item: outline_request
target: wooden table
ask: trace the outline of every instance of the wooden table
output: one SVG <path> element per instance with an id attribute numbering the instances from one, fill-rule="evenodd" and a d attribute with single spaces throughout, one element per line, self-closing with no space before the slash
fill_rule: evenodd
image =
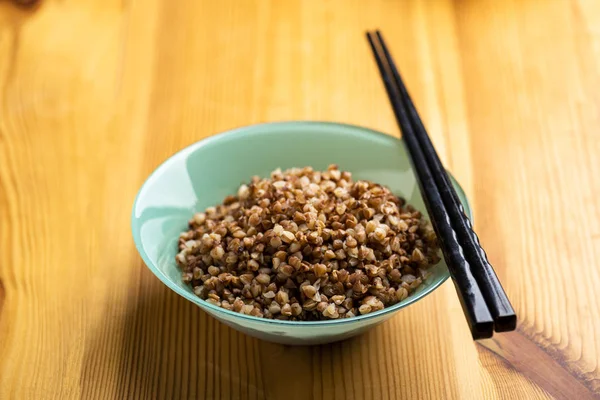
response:
<path id="1" fill-rule="evenodd" d="M 600 5 L 597 1 L 521 0 L 293 1 L 43 0 L 34 8 L 19 8 L 8 0 L 0 0 L 0 399 L 256 398 L 279 399 L 505 398 L 591 398 L 600 394 L 600 268 L 600 160 Z M 464 185 L 473 205 L 478 233 L 520 317 L 519 331 L 477 343 L 472 342 L 451 282 L 366 335 L 328 347 L 287 347 L 261 342 L 231 330 L 168 290 L 144 266 L 131 240 L 129 217 L 133 198 L 144 179 L 164 159 L 182 147 L 223 130 L 264 121 L 302 119 L 339 121 L 367 126 L 395 135 L 398 131 L 363 34 L 373 26 L 383 29 L 444 161 Z"/>

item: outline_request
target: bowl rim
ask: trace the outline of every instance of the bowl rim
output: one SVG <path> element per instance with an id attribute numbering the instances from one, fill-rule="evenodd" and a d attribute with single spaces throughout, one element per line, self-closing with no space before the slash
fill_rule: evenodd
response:
<path id="1" fill-rule="evenodd" d="M 165 168 L 184 155 L 217 141 L 236 135 L 243 134 L 261 127 L 280 127 L 304 125 L 312 128 L 320 126 L 330 129 L 335 128 L 342 128 L 352 130 L 357 136 L 374 135 L 393 144 L 403 143 L 403 139 L 366 127 L 352 124 L 328 121 L 296 120 L 267 122 L 248 125 L 235 128 L 217 133 L 193 143 L 174 153 L 156 167 L 145 180 L 137 193 L 133 204 L 131 218 L 131 227 L 135 246 L 146 266 L 162 283 L 179 295 L 199 306 L 210 314 L 223 314 L 251 322 L 309 328 L 317 326 L 330 326 L 354 323 L 380 317 L 386 314 L 392 314 L 422 299 L 440 287 L 450 276 L 447 266 L 443 271 L 441 279 L 417 293 L 409 296 L 405 302 L 401 302 L 366 315 L 360 315 L 350 318 L 313 321 L 293 321 L 270 319 L 243 314 L 212 305 L 193 294 L 184 290 L 169 279 L 154 263 L 143 248 L 137 222 L 136 211 L 139 200 L 147 188 Z M 455 188 L 465 200 L 465 211 L 469 217 L 473 221 L 471 205 L 462 187 L 449 171 L 447 171 Z"/>

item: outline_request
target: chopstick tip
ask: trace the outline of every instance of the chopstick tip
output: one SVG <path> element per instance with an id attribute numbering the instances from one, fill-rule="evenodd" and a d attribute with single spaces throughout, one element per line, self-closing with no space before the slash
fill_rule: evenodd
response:
<path id="1" fill-rule="evenodd" d="M 494 326 L 492 320 L 488 321 L 484 321 L 471 326 L 471 333 L 474 340 L 487 339 L 493 337 L 494 331 Z"/>
<path id="2" fill-rule="evenodd" d="M 494 328 L 497 333 L 504 332 L 514 331 L 516 329 L 517 321 L 517 316 L 514 314 L 509 314 L 507 315 L 502 315 L 496 318 L 494 322 Z"/>

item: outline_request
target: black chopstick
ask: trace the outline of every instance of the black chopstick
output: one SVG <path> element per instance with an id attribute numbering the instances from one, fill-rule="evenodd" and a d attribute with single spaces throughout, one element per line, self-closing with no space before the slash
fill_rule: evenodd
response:
<path id="1" fill-rule="evenodd" d="M 469 219 L 466 215 L 462 205 L 425 128 L 400 74 L 396 67 L 383 38 L 380 32 L 376 31 L 377 38 L 390 67 L 405 108 L 407 109 L 412 128 L 435 181 L 447 211 L 450 217 L 451 223 L 458 236 L 458 240 L 465 252 L 465 256 L 478 283 L 494 320 L 494 328 L 496 332 L 510 331 L 515 329 L 517 320 L 515 312 L 493 268 L 490 264 Z"/>
<path id="2" fill-rule="evenodd" d="M 398 123 L 403 133 L 404 139 L 417 179 L 425 205 L 430 215 L 432 224 L 439 240 L 444 257 L 446 261 L 465 315 L 474 339 L 490 338 L 493 334 L 493 320 L 482 293 L 463 254 L 462 248 L 458 242 L 456 234 L 451 226 L 450 219 L 431 172 L 410 124 L 408 114 L 405 109 L 388 62 L 381 48 L 377 43 L 379 38 L 373 34 L 366 34 L 368 38 L 395 114 Z"/>

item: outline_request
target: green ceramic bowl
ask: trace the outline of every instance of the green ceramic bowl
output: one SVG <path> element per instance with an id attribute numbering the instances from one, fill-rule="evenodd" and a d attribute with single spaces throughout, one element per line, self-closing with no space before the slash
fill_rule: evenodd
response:
<path id="1" fill-rule="evenodd" d="M 195 143 L 172 156 L 156 169 L 142 186 L 134 203 L 132 215 L 132 228 L 135 244 L 147 266 L 168 287 L 220 321 L 235 329 L 265 340 L 286 344 L 321 344 L 344 339 L 359 334 L 389 318 L 401 309 L 421 299 L 441 285 L 450 276 L 444 261 L 431 268 L 432 274 L 416 292 L 400 303 L 371 314 L 342 320 L 299 322 L 263 319 L 233 312 L 212 305 L 195 296 L 190 287 L 181 281 L 181 275 L 174 260 L 179 233 L 186 229 L 188 220 L 195 212 L 220 203 L 225 196 L 236 192 L 238 186 L 254 175 L 265 176 L 278 167 L 283 168 L 310 166 L 318 170 L 325 170 L 330 163 L 338 164 L 341 169 L 350 171 L 355 179 L 366 179 L 385 185 L 420 210 L 426 212 L 407 154 L 401 140 L 366 128 L 342 124 L 318 122 L 282 122 L 257 125 L 236 129 Z M 454 181 L 455 187 L 469 216 L 470 209 L 462 188 Z"/>

